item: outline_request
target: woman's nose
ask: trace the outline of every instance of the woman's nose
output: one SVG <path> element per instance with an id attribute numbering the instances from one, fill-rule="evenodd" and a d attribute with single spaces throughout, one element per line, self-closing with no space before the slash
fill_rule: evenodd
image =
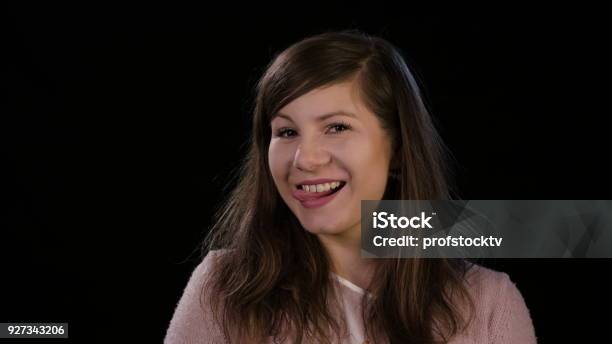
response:
<path id="1" fill-rule="evenodd" d="M 330 160 L 330 155 L 324 147 L 314 141 L 308 142 L 302 142 L 298 147 L 295 154 L 294 161 L 294 166 L 300 170 L 311 171 L 315 170 L 319 166 L 327 164 Z"/>

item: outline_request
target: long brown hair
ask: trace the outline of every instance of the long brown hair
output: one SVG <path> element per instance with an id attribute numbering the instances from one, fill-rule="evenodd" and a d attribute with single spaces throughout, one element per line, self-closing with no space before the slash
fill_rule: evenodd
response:
<path id="1" fill-rule="evenodd" d="M 305 230 L 281 198 L 275 186 L 269 168 L 267 154 L 271 136 L 270 122 L 277 111 L 290 102 L 316 88 L 356 79 L 363 99 L 392 139 L 393 155 L 384 199 L 450 199 L 446 151 L 422 99 L 417 83 L 398 49 L 385 40 L 355 31 L 325 33 L 305 39 L 289 47 L 274 58 L 257 84 L 250 149 L 237 175 L 237 184 L 217 213 L 215 222 L 206 240 L 204 250 L 227 249 L 220 257 L 204 289 L 217 322 L 229 342 L 263 342 L 265 337 L 274 336 L 281 341 L 286 333 L 295 343 L 308 342 L 329 343 L 334 334 L 339 339 L 342 321 L 331 314 L 329 299 L 334 296 L 331 286 L 329 257 L 316 236 Z M 469 264 L 457 259 L 380 259 L 368 290 L 373 296 L 371 300 L 364 296 L 363 318 L 366 331 L 372 342 L 409 343 L 433 343 L 447 340 L 467 326 L 469 321 L 460 305 L 474 306 L 463 281 Z"/>

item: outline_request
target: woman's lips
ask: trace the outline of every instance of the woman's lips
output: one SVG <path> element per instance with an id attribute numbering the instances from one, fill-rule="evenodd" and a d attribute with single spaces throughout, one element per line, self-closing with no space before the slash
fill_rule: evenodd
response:
<path id="1" fill-rule="evenodd" d="M 308 192 L 304 190 L 298 189 L 294 189 L 292 193 L 294 198 L 301 202 L 302 205 L 307 208 L 313 208 L 321 206 L 327 203 L 333 199 L 341 190 L 346 185 L 342 185 L 337 189 L 331 190 L 323 192 Z"/>
<path id="2" fill-rule="evenodd" d="M 293 196 L 300 201 L 306 201 L 316 199 L 332 194 L 336 190 L 331 190 L 324 192 L 309 192 L 299 189 L 297 189 L 293 191 Z"/>

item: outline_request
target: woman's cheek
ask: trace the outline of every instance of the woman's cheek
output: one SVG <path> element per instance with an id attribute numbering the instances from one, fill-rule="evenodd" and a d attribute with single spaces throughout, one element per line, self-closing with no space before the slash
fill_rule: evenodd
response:
<path id="1" fill-rule="evenodd" d="M 282 183 L 282 181 L 287 179 L 289 173 L 292 165 L 292 158 L 291 147 L 290 145 L 276 144 L 271 144 L 268 157 L 269 161 L 270 168 L 273 176 L 277 182 Z"/>
<path id="2" fill-rule="evenodd" d="M 278 149 L 276 144 L 272 143 L 271 144 L 269 148 L 268 158 L 269 166 L 271 173 L 276 183 L 277 182 L 280 176 L 279 155 Z"/>

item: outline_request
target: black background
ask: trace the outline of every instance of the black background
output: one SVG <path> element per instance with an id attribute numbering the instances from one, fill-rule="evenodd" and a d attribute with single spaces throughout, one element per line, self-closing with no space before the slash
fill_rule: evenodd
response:
<path id="1" fill-rule="evenodd" d="M 532 9 L 494 8 L 429 13 L 407 6 L 344 2 L 331 5 L 303 4 L 246 8 L 236 3 L 225 10 L 209 7 L 134 7 L 8 5 L 3 12 L 3 92 L 6 96 L 0 118 L 2 165 L 2 215 L 0 225 L 0 322 L 70 322 L 70 342 L 114 342 L 127 336 L 141 342 L 160 342 L 192 269 L 199 261 L 199 245 L 229 181 L 228 176 L 246 150 L 253 86 L 273 55 L 301 38 L 327 30 L 354 28 L 387 38 L 404 52 L 420 81 L 442 135 L 457 159 L 456 182 L 464 199 L 610 199 L 610 184 L 608 107 L 609 75 L 605 53 L 609 29 L 602 11 L 571 8 Z M 521 260 L 487 260 L 484 265 L 507 272 L 520 289 L 529 307 L 540 343 L 554 343 L 577 335 L 585 343 L 605 340 L 611 302 L 610 259 Z"/>

